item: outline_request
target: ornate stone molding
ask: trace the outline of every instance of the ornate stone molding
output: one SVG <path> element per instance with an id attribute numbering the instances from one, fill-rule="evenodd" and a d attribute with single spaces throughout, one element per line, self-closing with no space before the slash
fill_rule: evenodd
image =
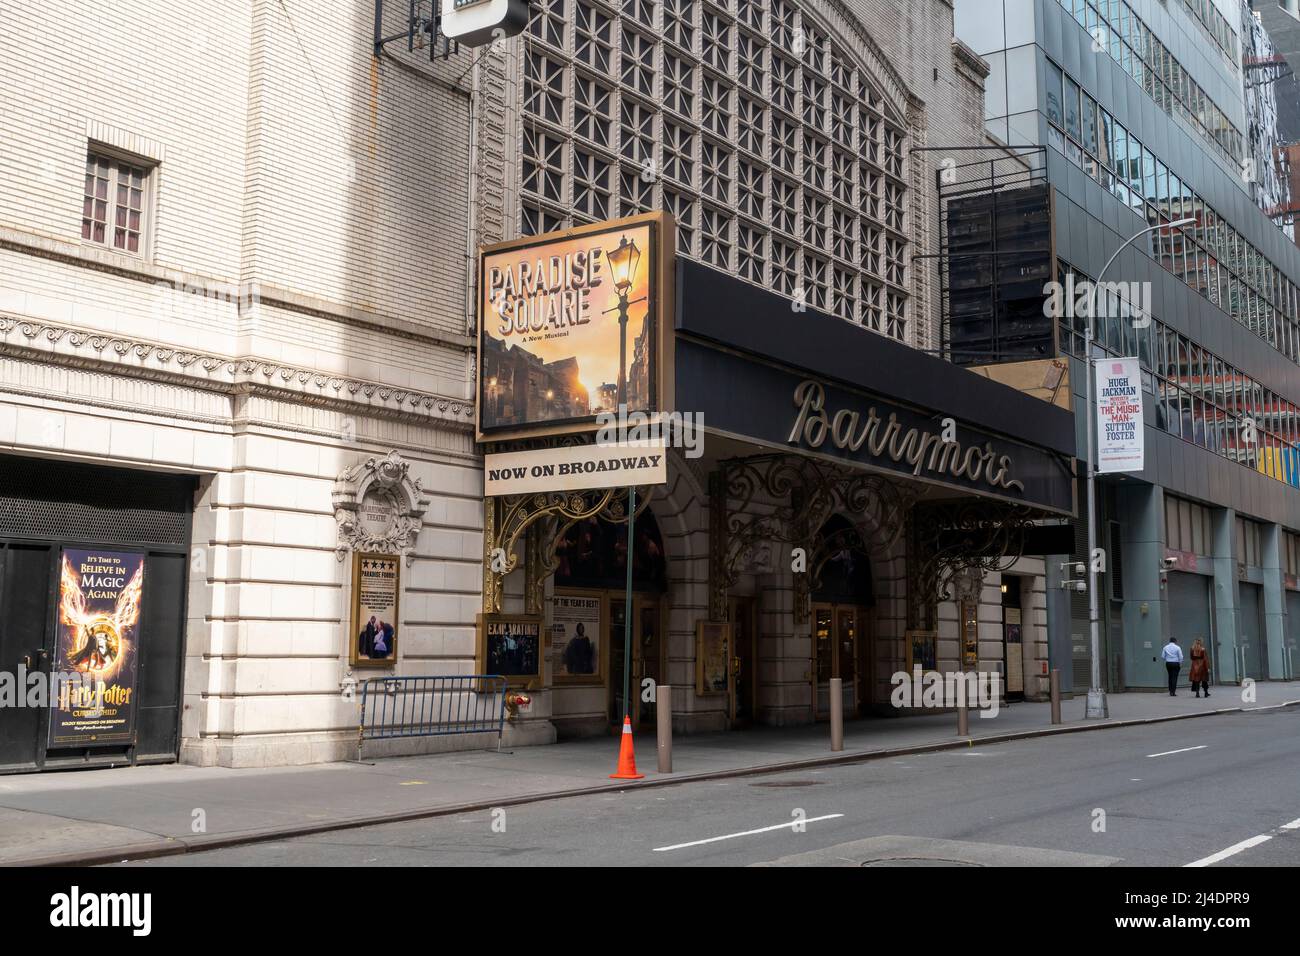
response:
<path id="1" fill-rule="evenodd" d="M 95 331 L 45 323 L 0 313 L 0 353 L 66 366 L 218 390 L 227 393 L 250 389 L 314 404 L 347 407 L 363 406 L 373 413 L 395 415 L 419 421 L 437 420 L 462 431 L 473 428 L 473 401 L 405 389 L 251 357 L 236 358 L 200 352 Z"/>
<path id="2" fill-rule="evenodd" d="M 338 534 L 336 556 L 341 562 L 351 550 L 404 555 L 408 567 L 414 560 L 416 542 L 429 501 L 419 478 L 412 478 L 409 473 L 410 464 L 394 451 L 382 458 L 371 457 L 338 475 L 332 495 Z"/>

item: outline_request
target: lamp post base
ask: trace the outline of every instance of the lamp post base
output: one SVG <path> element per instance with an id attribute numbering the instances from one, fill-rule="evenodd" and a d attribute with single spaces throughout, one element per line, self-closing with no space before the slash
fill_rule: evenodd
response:
<path id="1" fill-rule="evenodd" d="M 1109 717 L 1107 697 L 1106 692 L 1100 689 L 1090 689 L 1087 693 L 1085 719 L 1105 719 Z"/>

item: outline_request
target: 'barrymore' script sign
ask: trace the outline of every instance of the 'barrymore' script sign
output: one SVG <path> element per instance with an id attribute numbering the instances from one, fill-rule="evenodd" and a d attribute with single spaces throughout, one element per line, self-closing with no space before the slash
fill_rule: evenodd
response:
<path id="1" fill-rule="evenodd" d="M 947 431 L 939 433 L 915 427 L 904 429 L 893 411 L 883 418 L 877 415 L 875 406 L 868 407 L 865 415 L 851 408 L 842 408 L 829 413 L 825 406 L 825 389 L 818 381 L 804 380 L 794 390 L 794 404 L 799 410 L 787 442 L 818 449 L 829 439 L 836 449 L 857 452 L 864 447 L 870 456 L 912 466 L 912 476 L 920 476 L 924 470 L 939 479 L 962 478 L 972 482 L 983 482 L 993 488 L 1023 491 L 1024 483 L 1011 477 L 1011 458 L 994 451 L 992 443 L 965 446 Z"/>

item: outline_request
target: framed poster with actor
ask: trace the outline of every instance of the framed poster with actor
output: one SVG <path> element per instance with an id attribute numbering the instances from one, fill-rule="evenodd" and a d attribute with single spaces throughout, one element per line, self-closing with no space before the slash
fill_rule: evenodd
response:
<path id="1" fill-rule="evenodd" d="M 553 597 L 550 646 L 554 649 L 552 677 L 555 683 L 578 684 L 604 684 L 605 657 L 602 647 L 602 637 L 606 631 L 604 624 L 604 597 L 597 591 L 557 590 Z"/>
<path id="2" fill-rule="evenodd" d="M 538 615 L 482 614 L 478 615 L 477 669 L 480 674 L 505 676 L 511 685 L 532 686 L 541 681 L 543 664 L 542 631 L 542 618 Z"/>
<path id="3" fill-rule="evenodd" d="M 350 660 L 354 667 L 392 667 L 396 664 L 399 621 L 400 579 L 400 555 L 354 552 L 353 559 L 352 605 L 350 636 Z"/>

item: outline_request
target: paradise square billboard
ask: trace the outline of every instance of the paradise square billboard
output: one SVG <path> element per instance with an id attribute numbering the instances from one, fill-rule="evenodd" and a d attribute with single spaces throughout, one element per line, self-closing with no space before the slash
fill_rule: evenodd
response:
<path id="1" fill-rule="evenodd" d="M 488 246 L 480 250 L 478 305 L 478 440 L 495 441 L 522 436 L 570 434 L 594 429 L 598 413 L 617 412 L 619 406 L 653 415 L 671 408 L 671 317 L 674 227 L 670 216 L 657 212 Z"/>

